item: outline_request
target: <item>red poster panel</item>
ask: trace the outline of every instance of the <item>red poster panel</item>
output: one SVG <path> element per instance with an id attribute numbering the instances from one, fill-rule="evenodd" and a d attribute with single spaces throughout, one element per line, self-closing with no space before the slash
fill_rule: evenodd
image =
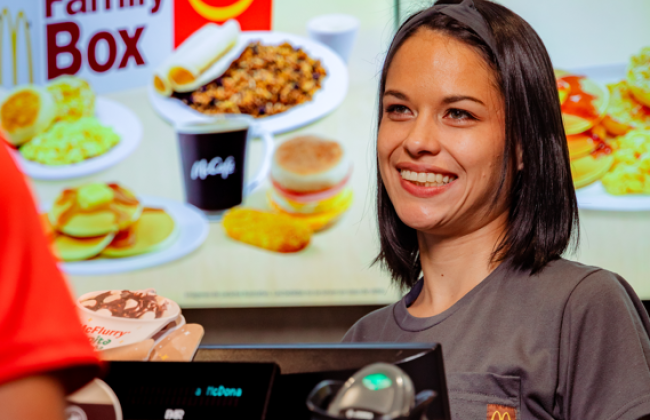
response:
<path id="1" fill-rule="evenodd" d="M 237 19 L 241 26 L 242 30 L 271 30 L 272 0 L 175 0 L 174 5 L 174 46 L 176 47 L 195 31 L 206 23 L 211 22 L 222 23 L 230 19 Z"/>

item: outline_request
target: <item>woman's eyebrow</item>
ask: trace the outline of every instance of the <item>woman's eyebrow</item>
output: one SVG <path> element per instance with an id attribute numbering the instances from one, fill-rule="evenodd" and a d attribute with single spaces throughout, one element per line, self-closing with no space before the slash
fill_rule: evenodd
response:
<path id="1" fill-rule="evenodd" d="M 474 97 L 469 96 L 465 95 L 457 95 L 453 96 L 450 96 L 446 97 L 441 101 L 445 104 L 449 104 L 465 100 L 469 100 L 480 104 L 485 106 L 484 102 Z"/>
<path id="2" fill-rule="evenodd" d="M 384 96 L 393 96 L 401 100 L 408 101 L 408 96 L 398 91 L 392 90 L 388 90 L 384 92 Z"/>

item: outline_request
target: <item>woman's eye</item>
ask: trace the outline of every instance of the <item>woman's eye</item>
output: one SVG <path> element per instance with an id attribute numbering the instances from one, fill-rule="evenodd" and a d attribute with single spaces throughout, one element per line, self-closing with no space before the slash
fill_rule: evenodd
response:
<path id="1" fill-rule="evenodd" d="M 385 108 L 385 112 L 391 114 L 405 114 L 409 112 L 410 111 L 407 107 L 403 105 L 393 104 L 394 105 L 390 105 Z"/>
<path id="2" fill-rule="evenodd" d="M 468 112 L 460 109 L 450 109 L 447 114 L 448 117 L 455 120 L 472 120 L 476 119 L 475 117 Z"/>

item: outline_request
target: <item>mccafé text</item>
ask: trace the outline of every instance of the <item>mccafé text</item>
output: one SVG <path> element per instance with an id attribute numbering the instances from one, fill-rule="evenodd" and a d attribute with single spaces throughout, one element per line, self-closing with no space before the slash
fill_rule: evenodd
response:
<path id="1" fill-rule="evenodd" d="M 47 80 L 66 74 L 75 76 L 86 64 L 93 72 L 102 73 L 124 69 L 131 63 L 135 66 L 145 66 L 146 58 L 139 46 L 146 29 L 146 24 L 138 25 L 133 28 L 106 28 L 97 30 L 92 33 L 85 33 L 83 26 L 74 20 L 52 22 L 46 25 L 47 53 Z M 146 1 L 150 6 L 149 13 L 154 14 L 160 10 L 162 0 L 45 0 L 45 9 L 46 19 L 52 19 L 62 15 L 72 17 L 80 15 L 95 13 L 109 13 L 115 10 L 137 10 L 137 8 L 147 7 Z M 67 56 L 67 61 L 63 63 L 62 56 Z M 100 50 L 104 52 L 100 58 Z"/>

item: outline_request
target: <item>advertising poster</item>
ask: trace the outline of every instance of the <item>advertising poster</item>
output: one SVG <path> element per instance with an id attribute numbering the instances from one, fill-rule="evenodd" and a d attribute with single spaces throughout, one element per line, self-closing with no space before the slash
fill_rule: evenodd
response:
<path id="1" fill-rule="evenodd" d="M 385 304 L 400 296 L 386 273 L 371 264 L 378 251 L 375 202 L 375 142 L 378 75 L 396 24 L 429 2 L 410 0 L 335 0 L 324 2 L 285 0 L 0 0 L 0 80 L 1 90 L 0 121 L 4 140 L 33 186 L 53 247 L 78 296 L 101 290 L 153 290 L 183 308 Z M 537 2 L 503 0 L 504 4 L 529 21 L 544 41 L 554 62 L 581 214 L 581 246 L 572 258 L 617 272 L 627 279 L 643 299 L 650 299 L 647 255 L 650 250 L 650 25 L 650 3 L 643 0 L 622 0 L 615 9 L 583 0 Z"/>

